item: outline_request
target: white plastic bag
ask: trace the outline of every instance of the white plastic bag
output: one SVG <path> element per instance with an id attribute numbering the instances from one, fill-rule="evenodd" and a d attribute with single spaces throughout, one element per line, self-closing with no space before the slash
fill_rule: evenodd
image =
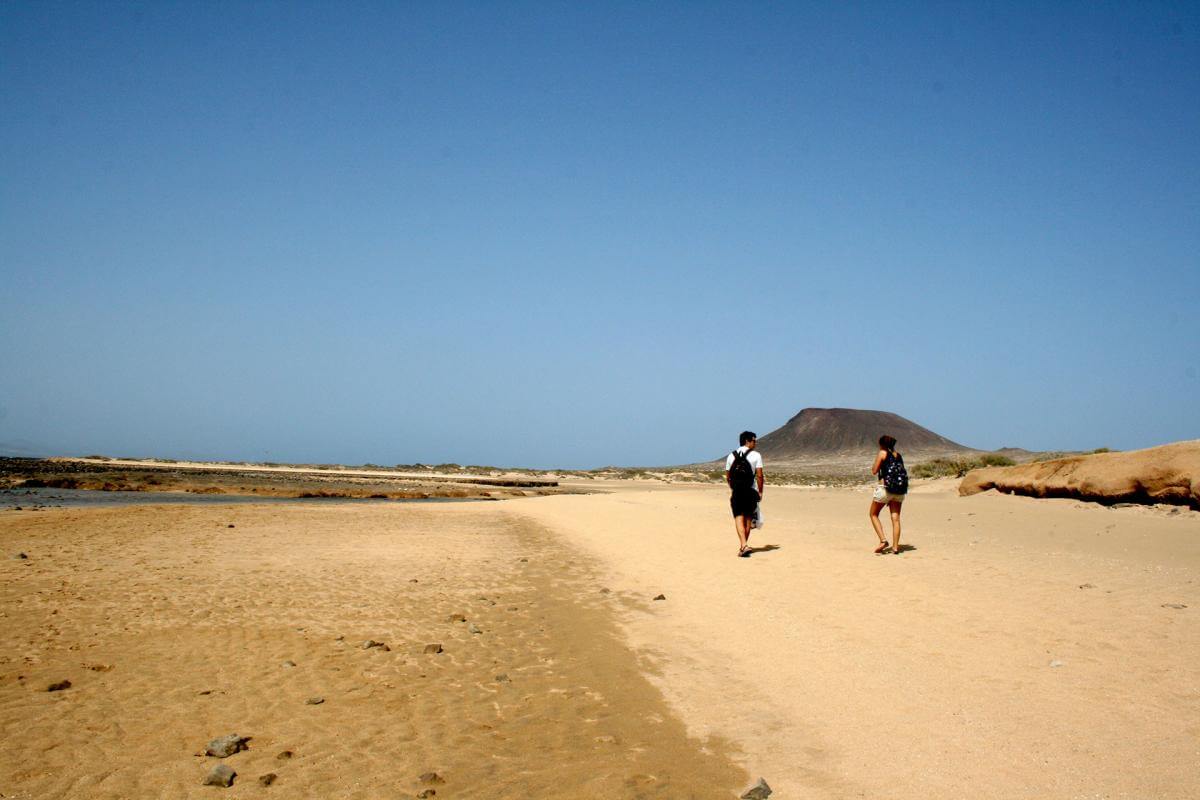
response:
<path id="1" fill-rule="evenodd" d="M 764 527 L 764 520 L 761 503 L 757 507 L 754 517 L 751 524 L 751 529 L 758 529 Z"/>

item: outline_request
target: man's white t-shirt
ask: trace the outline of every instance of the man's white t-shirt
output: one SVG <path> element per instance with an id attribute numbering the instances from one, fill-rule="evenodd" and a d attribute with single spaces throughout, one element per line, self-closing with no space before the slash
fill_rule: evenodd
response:
<path id="1" fill-rule="evenodd" d="M 755 450 L 749 452 L 747 459 L 752 467 L 755 471 L 763 469 L 763 460 L 761 454 Z M 727 472 L 731 469 L 733 462 L 733 453 L 730 453 L 726 459 L 725 469 Z M 737 452 L 746 453 L 748 449 L 744 446 L 737 447 Z"/>

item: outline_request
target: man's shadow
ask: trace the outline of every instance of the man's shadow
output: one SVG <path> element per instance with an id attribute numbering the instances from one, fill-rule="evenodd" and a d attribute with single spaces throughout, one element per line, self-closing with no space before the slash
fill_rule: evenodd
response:
<path id="1" fill-rule="evenodd" d="M 765 552 L 769 552 L 781 549 L 781 546 L 776 544 L 768 544 L 757 547 L 747 547 L 745 552 L 749 555 Z"/>

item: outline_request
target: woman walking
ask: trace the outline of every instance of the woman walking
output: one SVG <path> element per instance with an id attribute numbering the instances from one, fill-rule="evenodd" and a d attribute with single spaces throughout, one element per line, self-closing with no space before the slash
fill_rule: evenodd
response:
<path id="1" fill-rule="evenodd" d="M 871 523 L 880 542 L 874 553 L 885 554 L 890 550 L 898 555 L 901 551 L 900 541 L 901 529 L 900 517 L 902 504 L 906 496 L 908 485 L 908 478 L 902 456 L 895 450 L 896 438 L 884 434 L 879 440 L 880 449 L 875 459 L 871 470 L 873 474 L 878 476 L 879 483 L 875 488 L 869 514 Z M 884 534 L 879 515 L 885 504 L 888 508 L 890 513 L 893 537 L 890 545 Z"/>

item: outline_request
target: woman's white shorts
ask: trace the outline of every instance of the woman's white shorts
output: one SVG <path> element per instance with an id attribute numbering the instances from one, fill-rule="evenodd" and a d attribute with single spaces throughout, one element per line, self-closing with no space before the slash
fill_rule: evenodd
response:
<path id="1" fill-rule="evenodd" d="M 883 484 L 879 484 L 875 488 L 873 495 L 873 501 L 878 503 L 885 504 L 892 502 L 903 503 L 906 496 L 905 494 L 895 494 L 887 491 Z"/>

